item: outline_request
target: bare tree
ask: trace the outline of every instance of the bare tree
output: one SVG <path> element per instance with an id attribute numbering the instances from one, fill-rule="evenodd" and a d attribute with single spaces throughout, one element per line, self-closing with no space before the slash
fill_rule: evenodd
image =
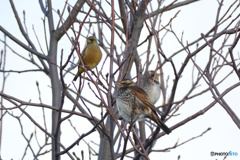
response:
<path id="1" fill-rule="evenodd" d="M 234 124 L 240 129 L 240 120 L 224 97 L 240 85 L 239 52 L 236 48 L 239 43 L 240 36 L 239 1 L 235 0 L 224 7 L 225 0 L 215 2 L 218 3 L 214 25 L 207 32 L 202 34 L 195 40 L 184 40 L 184 34 L 178 36 L 174 22 L 178 18 L 180 11 L 186 6 L 195 4 L 199 0 L 171 1 L 172 2 L 143 0 L 135 1 L 91 1 L 79 0 L 72 4 L 66 0 L 63 7 L 61 10 L 54 8 L 52 1 L 47 0 L 45 4 L 40 0 L 39 5 L 43 14 L 42 23 L 42 33 L 35 32 L 33 27 L 34 36 L 29 34 L 25 19 L 25 10 L 22 21 L 13 0 L 9 0 L 18 28 L 24 39 L 15 36 L 1 25 L 0 30 L 4 35 L 0 40 L 4 46 L 1 53 L 0 62 L 0 71 L 2 75 L 1 102 L 1 113 L 0 134 L 2 138 L 2 124 L 6 115 L 10 116 L 18 122 L 21 130 L 21 134 L 27 143 L 22 159 L 28 154 L 32 154 L 33 159 L 39 159 L 44 155 L 52 154 L 52 160 L 58 160 L 63 156 L 73 159 L 85 159 L 87 154 L 90 160 L 92 155 L 97 155 L 99 160 L 132 158 L 133 159 L 148 159 L 151 152 L 164 152 L 178 147 L 205 134 L 210 128 L 203 131 L 200 135 L 192 137 L 185 141 L 160 150 L 154 148 L 158 141 L 165 135 L 156 124 L 148 120 L 139 122 L 130 130 L 130 125 L 124 121 L 118 120 L 118 114 L 115 104 L 115 93 L 117 89 L 115 82 L 127 78 L 132 78 L 141 88 L 146 82 L 146 75 L 150 69 L 161 74 L 160 78 L 161 90 L 161 104 L 155 106 L 163 113 L 161 119 L 167 123 L 176 117 L 180 117 L 179 113 L 186 102 L 199 98 L 206 94 L 212 94 L 213 101 L 194 114 L 174 124 L 169 126 L 173 132 L 178 128 L 204 114 L 216 104 L 220 104 L 231 118 Z M 51 105 L 44 99 L 41 78 L 35 83 L 39 102 L 19 98 L 15 95 L 8 94 L 5 87 L 9 77 L 17 73 L 32 75 L 43 73 L 51 81 L 47 89 L 51 88 Z M 72 80 L 77 70 L 78 64 L 86 38 L 92 35 L 96 36 L 104 56 L 97 68 L 83 73 L 79 81 L 73 84 Z M 6 67 L 8 51 L 31 65 L 35 69 L 17 70 Z M 167 49 L 165 42 L 170 36 L 176 48 L 171 54 Z M 181 86 L 181 79 L 187 79 L 188 88 L 181 90 L 181 95 L 177 97 L 176 94 Z M 29 137 L 26 133 L 28 129 L 25 117 L 35 126 Z M 25 53 L 21 53 L 9 44 L 10 39 L 24 49 Z M 69 128 L 78 135 L 73 137 L 74 141 L 69 141 L 69 137 L 65 137 Z M 85 149 L 81 152 L 74 150 L 84 142 L 88 148 L 89 154 Z M 90 145 L 84 139 L 93 135 L 98 137 Z M 37 110 L 43 117 L 37 119 L 31 109 Z M 227 86 L 222 85 L 232 78 L 237 79 Z M 47 115 L 51 111 L 51 130 L 48 124 L 50 119 Z M 38 39 L 40 34 L 45 36 L 45 42 Z M 200 58 L 204 54 L 206 59 L 203 63 Z M 165 17 L 165 13 L 172 13 L 171 17 Z M 82 124 L 77 127 L 76 121 Z M 64 42 L 68 48 L 62 46 Z M 37 39 L 36 45 L 33 39 Z M 24 83 L 19 85 L 29 85 Z"/>

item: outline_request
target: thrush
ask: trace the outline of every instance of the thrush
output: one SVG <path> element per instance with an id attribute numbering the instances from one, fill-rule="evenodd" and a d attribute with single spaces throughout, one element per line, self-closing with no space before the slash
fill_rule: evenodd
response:
<path id="1" fill-rule="evenodd" d="M 87 38 L 87 45 L 83 51 L 82 54 L 82 59 L 84 64 L 88 69 L 92 69 L 96 67 L 100 61 L 102 57 L 102 54 L 100 49 L 96 41 L 96 38 L 93 36 Z M 80 60 L 78 71 L 73 80 L 76 81 L 79 76 L 85 71 L 82 66 L 81 62 Z"/>
<path id="2" fill-rule="evenodd" d="M 147 94 L 145 91 L 130 80 L 127 79 L 117 83 L 119 86 L 119 90 L 117 91 L 116 98 L 116 105 L 120 114 L 122 118 L 128 121 L 133 122 L 140 120 L 143 120 L 144 118 L 148 118 L 152 120 L 168 134 L 172 131 L 162 122 L 157 113 L 158 112 L 159 112 L 149 99 Z"/>
<path id="3" fill-rule="evenodd" d="M 159 78 L 158 77 L 162 74 L 156 74 L 156 76 L 154 71 L 149 71 L 147 75 L 147 80 L 144 86 L 143 87 L 144 91 L 146 91 L 148 95 L 149 99 L 152 103 L 153 104 L 155 104 L 158 100 L 160 96 L 161 92 L 159 80 Z"/>

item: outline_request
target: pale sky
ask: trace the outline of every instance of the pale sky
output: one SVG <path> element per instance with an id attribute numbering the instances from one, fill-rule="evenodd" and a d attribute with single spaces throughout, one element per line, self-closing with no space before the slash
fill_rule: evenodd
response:
<path id="1" fill-rule="evenodd" d="M 179 154 L 183 160 L 208 160 L 223 159 L 223 156 L 210 156 L 210 152 L 227 152 L 231 151 L 240 154 L 240 132 L 238 128 L 223 108 L 219 105 L 216 105 L 202 116 L 200 116 L 185 125 L 174 130 L 170 135 L 162 137 L 157 143 L 154 149 L 163 149 L 174 146 L 177 140 L 179 144 L 193 137 L 198 136 L 208 128 L 212 129 L 201 137 L 191 141 L 168 152 L 158 152 L 149 154 L 151 159 L 161 159 L 176 160 Z M 184 41 L 191 42 L 200 37 L 200 34 L 208 31 L 214 26 L 218 5 L 217 1 L 204 0 L 181 8 L 181 11 L 173 23 L 173 28 L 180 37 L 184 30 Z M 41 96 L 43 103 L 51 105 L 51 91 L 49 78 L 44 73 L 35 72 L 37 73 L 24 73 L 20 74 L 14 73 L 8 77 L 4 92 L 24 101 L 30 101 L 34 103 L 39 103 L 38 91 L 36 85 L 38 80 L 41 91 Z M 1 151 L 1 159 L 6 160 L 12 159 L 14 160 L 21 159 L 27 144 L 25 140 L 22 136 L 18 120 L 6 114 L 3 119 L 3 129 Z M 39 47 L 33 31 L 33 25 L 43 48 L 44 52 L 47 53 L 44 39 L 42 19 L 43 17 L 38 1 L 27 0 L 23 1 L 13 1 L 21 19 L 23 10 L 25 10 L 26 16 L 26 23 L 30 37 L 40 52 L 41 51 Z M 211 94 L 209 93 L 203 95 L 199 98 L 187 101 L 181 108 L 180 115 L 169 120 L 166 124 L 170 127 L 193 114 L 204 108 L 214 100 Z M 0 25 L 13 35 L 27 44 L 20 32 L 10 6 L 9 1 L 2 1 L 0 7 L 1 16 L 0 17 Z M 15 56 L 10 49 L 7 49 L 7 55 L 6 70 L 11 70 L 37 69 L 32 65 L 27 63 L 20 58 Z M 62 142 L 66 147 L 75 141 L 79 137 L 70 125 L 67 120 L 62 126 Z M 238 87 L 230 92 L 227 96 L 223 97 L 236 114 L 240 117 L 240 109 L 239 102 L 240 88 Z M 189 89 L 189 84 L 191 84 L 191 67 L 186 68 L 187 71 L 180 80 L 176 95 L 176 101 L 181 99 L 185 90 Z M 92 127 L 88 122 L 80 117 L 74 116 L 71 120 L 81 135 L 91 129 Z M 172 40 L 170 35 L 163 44 L 163 49 L 170 55 L 180 47 L 176 40 Z M 42 109 L 33 107 L 27 107 L 27 111 L 43 126 L 42 115 Z M 28 139 L 34 130 L 34 126 L 25 115 L 21 120 L 24 125 L 24 131 Z M 226 89 L 239 81 L 236 75 L 233 75 L 228 79 L 219 88 L 221 93 Z M 62 48 L 66 54 L 70 51 L 71 45 L 65 35 L 58 46 L 59 54 Z M 81 143 L 70 152 L 76 152 L 80 156 L 80 151 L 84 149 L 85 155 L 85 159 L 88 159 L 88 147 L 82 140 Z M 206 48 L 197 58 L 197 62 L 204 67 L 208 58 L 205 53 L 208 55 L 210 49 Z M 88 143 L 95 147 L 97 152 L 99 147 L 91 142 L 99 143 L 98 134 L 94 133 L 84 139 Z M 28 53 L 23 49 L 7 38 L 8 44 L 17 52 L 27 57 Z M 179 9 L 172 10 L 174 11 L 164 13 L 163 18 L 163 23 L 168 21 Z M 50 110 L 46 110 L 48 132 L 51 132 L 51 114 Z M 53 1 L 54 9 L 62 9 L 65 2 Z M 175 60 L 176 66 L 182 65 L 186 52 L 179 57 L 179 60 Z M 227 7 L 232 0 L 229 0 L 224 3 L 221 15 L 226 11 Z M 51 159 L 51 154 L 49 153 L 44 156 L 39 157 L 40 160 Z M 25 159 L 33 159 L 32 153 L 28 149 Z M 234 160 L 239 159 L 240 155 L 236 156 L 228 156 L 226 160 Z M 21 115 L 19 110 L 16 109 L 9 111 L 15 115 Z M 39 138 L 44 138 L 43 132 L 36 128 Z M 67 83 L 71 85 L 72 75 L 66 77 Z M 199 90 L 207 87 L 206 83 L 202 82 Z M 13 107 L 13 105 L 5 101 L 4 102 L 5 107 Z M 32 141 L 32 146 L 38 146 L 34 137 Z M 229 73 L 229 70 L 224 70 L 219 76 Z M 85 39 L 82 38 L 81 48 L 85 46 Z M 2 85 L 2 73 L 0 73 L 0 85 Z M 4 39 L 2 32 L 0 32 L 0 40 Z M 95 110 L 98 118 L 100 115 L 99 110 Z M 0 49 L 2 50 L 4 45 L 0 42 Z M 69 156 L 63 156 L 62 159 L 69 159 Z M 98 158 L 95 156 L 90 157 L 94 160 Z M 161 98 L 157 104 L 161 106 Z M 74 0 L 68 2 L 74 5 Z M 91 100 L 92 93 L 88 93 Z M 239 50 L 234 53 L 239 55 Z M 66 99 L 65 104 L 70 104 Z M 239 7 L 236 13 L 240 13 Z M 67 110 L 71 108 L 66 105 Z M 163 74 L 168 75 L 168 73 Z"/>

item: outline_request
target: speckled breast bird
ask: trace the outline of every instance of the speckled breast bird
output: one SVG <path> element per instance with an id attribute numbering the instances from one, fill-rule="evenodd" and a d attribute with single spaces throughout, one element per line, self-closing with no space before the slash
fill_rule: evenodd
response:
<path id="1" fill-rule="evenodd" d="M 82 56 L 84 64 L 87 68 L 88 69 L 92 69 L 96 67 L 100 61 L 102 57 L 102 54 L 100 49 L 96 41 L 96 38 L 93 36 L 87 38 L 87 45 L 85 49 L 84 49 L 82 53 L 83 53 Z M 73 80 L 76 81 L 79 76 L 85 71 L 81 66 L 81 62 L 79 62 L 79 67 L 78 71 Z"/>
<path id="2" fill-rule="evenodd" d="M 149 71 L 147 76 L 147 81 L 143 87 L 144 91 L 147 92 L 149 99 L 152 103 L 152 104 L 156 104 L 156 103 L 160 97 L 161 91 L 159 80 L 159 76 L 162 74 L 156 74 L 156 76 L 154 71 Z M 155 74 L 155 78 L 154 76 Z"/>
<path id="3" fill-rule="evenodd" d="M 157 112 L 158 112 L 157 108 L 153 105 L 149 99 L 147 94 L 145 91 L 130 80 L 124 80 L 122 81 L 117 83 L 120 87 L 116 95 L 116 105 L 120 114 L 122 118 L 128 121 L 133 122 L 144 119 L 144 118 L 148 118 L 152 120 L 168 134 L 172 131 L 161 121 L 161 120 L 158 116 Z"/>

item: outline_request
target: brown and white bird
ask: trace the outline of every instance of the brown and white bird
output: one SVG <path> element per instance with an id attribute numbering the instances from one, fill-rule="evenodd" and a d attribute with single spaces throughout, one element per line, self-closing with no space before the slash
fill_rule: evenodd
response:
<path id="1" fill-rule="evenodd" d="M 152 104 L 148 97 L 147 93 L 145 91 L 130 80 L 127 79 L 117 83 L 120 87 L 116 95 L 116 105 L 120 114 L 122 118 L 128 121 L 133 122 L 144 119 L 144 118 L 148 118 L 152 120 L 168 134 L 172 131 L 162 122 L 157 113 L 158 112 L 159 112 L 156 107 Z"/>
<path id="2" fill-rule="evenodd" d="M 152 103 L 152 104 L 156 104 L 156 103 L 158 100 L 160 96 L 161 92 L 160 83 L 159 84 L 159 79 L 158 77 L 162 74 L 156 74 L 156 76 L 154 71 L 149 71 L 147 75 L 147 80 L 144 86 L 143 87 L 144 91 L 147 92 L 149 99 Z"/>

